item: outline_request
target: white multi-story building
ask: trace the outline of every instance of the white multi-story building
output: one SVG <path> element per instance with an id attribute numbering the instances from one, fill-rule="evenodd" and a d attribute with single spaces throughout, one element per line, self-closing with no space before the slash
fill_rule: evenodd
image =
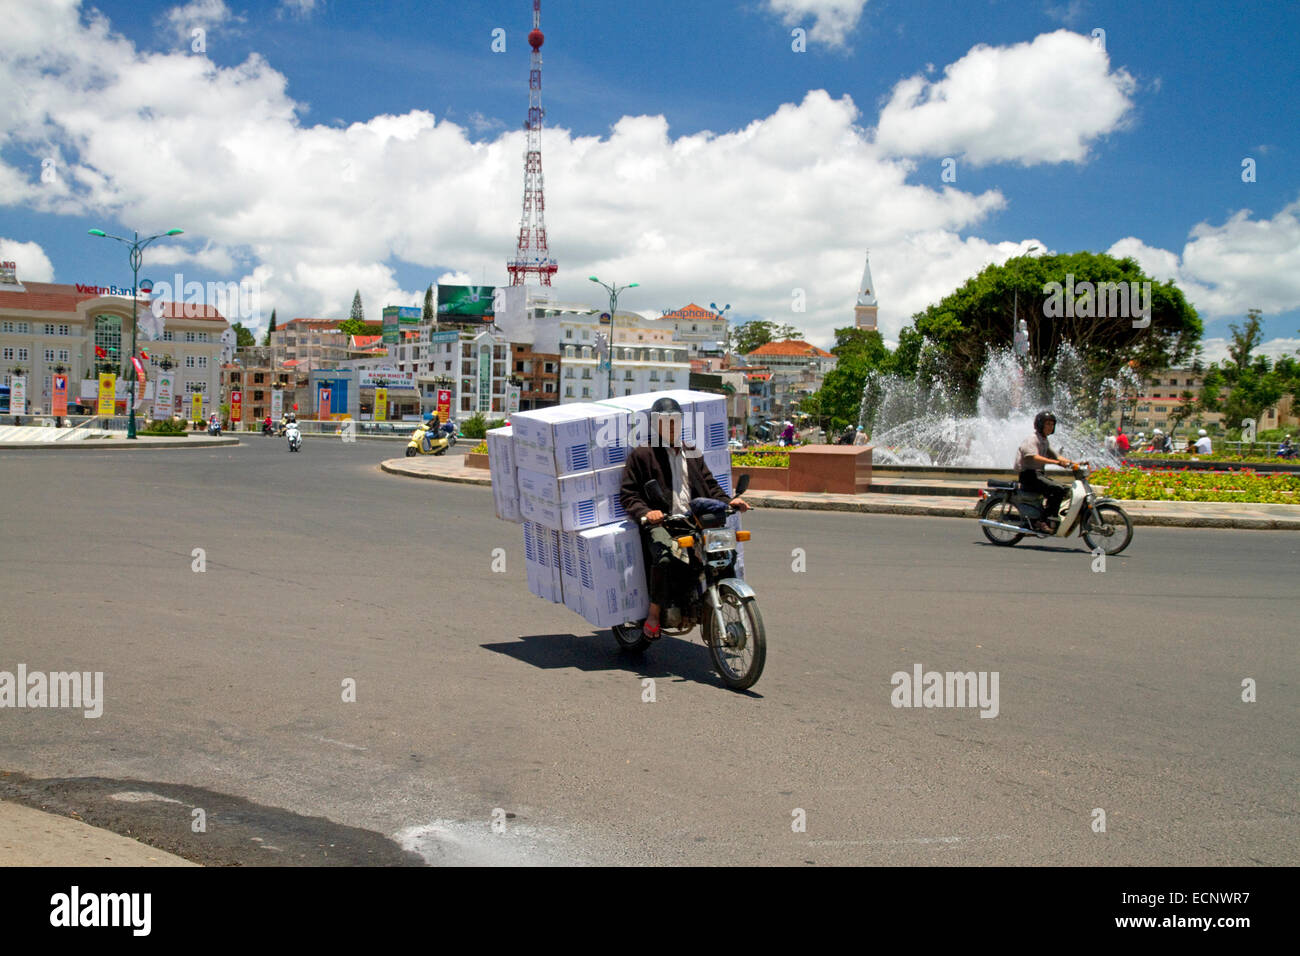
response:
<path id="1" fill-rule="evenodd" d="M 720 314 L 692 303 L 683 308 L 665 313 L 662 320 L 671 323 L 674 329 L 674 340 L 686 345 L 691 359 L 705 356 L 722 355 L 725 351 L 728 340 L 728 321 Z"/>
<path id="2" fill-rule="evenodd" d="M 671 324 L 634 313 L 618 312 L 613 320 L 612 394 L 619 395 L 689 387 L 690 365 L 688 345 L 674 341 L 674 330 Z M 559 320 L 560 365 L 559 398 L 561 403 L 601 400 L 612 393 L 599 335 L 608 340 L 610 324 L 601 322 L 598 312 L 583 316 L 567 316 Z"/>

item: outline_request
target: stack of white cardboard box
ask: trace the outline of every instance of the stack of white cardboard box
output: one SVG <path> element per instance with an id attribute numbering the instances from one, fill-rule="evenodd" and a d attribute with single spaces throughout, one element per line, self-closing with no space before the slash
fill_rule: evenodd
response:
<path id="1" fill-rule="evenodd" d="M 627 519 L 620 502 L 622 470 L 629 448 L 651 442 L 649 409 L 659 397 L 672 397 L 683 407 L 683 438 L 696 448 L 725 492 L 732 493 L 725 399 L 711 393 L 677 390 L 618 397 L 601 402 L 569 404 L 513 414 L 510 426 L 488 432 L 489 461 L 496 514 L 502 519 L 523 524 L 527 581 L 530 592 L 576 611 L 598 628 L 643 618 L 649 607 L 639 530 Z M 728 526 L 739 528 L 738 518 L 732 517 Z M 738 558 L 737 574 L 744 573 Z"/>

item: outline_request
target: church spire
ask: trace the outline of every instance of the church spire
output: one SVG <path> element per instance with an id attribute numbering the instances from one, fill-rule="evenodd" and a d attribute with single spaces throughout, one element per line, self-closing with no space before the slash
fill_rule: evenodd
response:
<path id="1" fill-rule="evenodd" d="M 875 292 L 875 286 L 872 278 L 868 251 L 866 255 L 862 277 L 859 286 L 854 312 L 854 323 L 857 328 L 873 329 L 877 328 L 878 303 Z"/>
<path id="2" fill-rule="evenodd" d="M 857 299 L 857 306 L 879 306 L 874 291 L 874 283 L 872 278 L 868 251 L 866 255 L 862 277 L 860 281 Z"/>

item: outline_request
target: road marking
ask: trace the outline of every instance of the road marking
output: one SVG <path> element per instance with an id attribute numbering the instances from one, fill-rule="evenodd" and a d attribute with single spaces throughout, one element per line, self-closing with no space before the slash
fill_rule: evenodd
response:
<path id="1" fill-rule="evenodd" d="M 160 802 L 180 804 L 181 801 L 146 791 L 122 791 L 110 795 L 110 799 L 122 802 L 134 803 L 151 802 Z"/>
<path id="2" fill-rule="evenodd" d="M 341 741 L 314 735 L 307 735 L 309 739 L 317 740 L 318 741 L 333 744 L 353 750 L 364 751 L 368 749 L 364 746 L 356 745 Z"/>

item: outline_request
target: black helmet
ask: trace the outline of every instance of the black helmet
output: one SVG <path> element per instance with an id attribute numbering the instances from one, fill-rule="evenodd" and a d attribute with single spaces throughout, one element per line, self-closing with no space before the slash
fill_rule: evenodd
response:
<path id="1" fill-rule="evenodd" d="M 1035 431 L 1039 434 L 1043 434 L 1045 423 L 1050 420 L 1054 425 L 1057 421 L 1056 416 L 1049 410 L 1045 410 L 1039 412 L 1034 419 L 1034 425 Z"/>
<path id="2" fill-rule="evenodd" d="M 650 411 L 652 415 L 667 415 L 672 414 L 681 415 L 683 411 L 679 403 L 675 400 L 669 397 L 661 397 L 654 402 Z"/>

